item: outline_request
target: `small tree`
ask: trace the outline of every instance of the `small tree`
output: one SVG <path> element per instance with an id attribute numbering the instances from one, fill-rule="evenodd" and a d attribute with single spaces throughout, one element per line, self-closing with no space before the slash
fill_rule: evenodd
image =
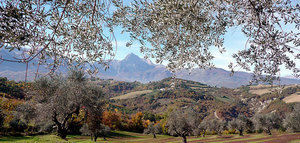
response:
<path id="1" fill-rule="evenodd" d="M 294 132 L 299 132 L 300 130 L 300 104 L 296 104 L 294 107 L 294 108 L 293 112 L 287 114 L 285 119 L 284 120 L 284 126 L 288 129 Z"/>
<path id="2" fill-rule="evenodd" d="M 109 134 L 110 130 L 110 128 L 106 126 L 105 125 L 100 123 L 101 124 L 96 124 L 95 122 L 93 123 L 88 123 L 84 124 L 80 131 L 81 131 L 83 135 L 89 135 L 91 137 L 91 141 L 95 141 L 96 142 L 98 137 L 103 137 L 105 141 L 106 139 L 105 137 Z"/>
<path id="3" fill-rule="evenodd" d="M 102 114 L 104 110 L 102 109 L 104 102 L 98 101 L 96 100 L 98 99 L 93 99 L 94 103 L 92 104 L 85 104 L 84 109 L 86 112 L 86 121 L 84 125 L 81 130 L 81 132 L 85 135 L 89 135 L 91 136 L 91 140 L 96 142 L 98 137 L 102 137 L 105 139 L 110 130 L 111 129 L 103 124 L 102 123 Z M 93 86 L 90 86 L 88 91 L 92 93 L 89 94 L 95 94 L 98 92 L 97 87 Z"/>
<path id="4" fill-rule="evenodd" d="M 247 118 L 243 115 L 240 114 L 238 117 L 229 122 L 229 126 L 231 129 L 235 129 L 239 131 L 239 135 L 242 136 L 243 136 L 243 131 L 245 130 L 247 123 Z"/>
<path id="5" fill-rule="evenodd" d="M 132 115 L 130 120 L 129 123 L 129 129 L 135 132 L 143 133 L 141 132 L 143 132 L 145 127 L 144 124 L 143 116 L 142 112 L 138 112 L 138 113 Z"/>
<path id="6" fill-rule="evenodd" d="M 209 121 L 207 125 L 207 127 L 211 132 L 214 131 L 219 135 L 222 135 L 222 132 L 225 126 L 225 122 L 221 121 L 217 119 L 212 119 L 214 120 Z"/>
<path id="7" fill-rule="evenodd" d="M 156 139 L 156 134 L 161 134 L 162 132 L 162 128 L 160 124 L 158 123 L 159 124 L 150 123 L 146 129 L 144 131 L 145 134 L 152 134 L 154 139 L 155 137 Z"/>
<path id="8" fill-rule="evenodd" d="M 282 122 L 279 116 L 274 113 L 268 113 L 270 114 L 260 115 L 261 114 L 255 115 L 255 117 L 253 118 L 255 125 L 256 129 L 260 129 L 264 130 L 267 134 L 272 135 L 271 130 L 274 129 L 279 129 L 281 125 Z"/>
<path id="9" fill-rule="evenodd" d="M 122 114 L 123 113 L 119 112 L 116 108 L 115 111 L 104 111 L 102 117 L 102 123 L 109 127 L 113 130 L 122 130 L 123 128 L 123 123 Z"/>
<path id="10" fill-rule="evenodd" d="M 202 132 L 202 137 L 205 137 L 206 132 L 208 128 L 208 124 L 207 126 L 208 122 L 207 121 L 203 121 L 199 124 L 198 125 L 194 130 L 194 135 L 196 135 L 200 136 Z"/>
<path id="11" fill-rule="evenodd" d="M 182 137 L 182 142 L 185 143 L 187 142 L 187 136 L 193 134 L 193 131 L 195 127 L 195 120 L 197 120 L 197 118 L 196 113 L 191 110 L 181 111 L 183 110 L 175 110 L 171 112 L 167 120 L 167 125 L 166 125 L 168 129 L 168 133 L 172 134 L 170 135 L 178 136 Z"/>

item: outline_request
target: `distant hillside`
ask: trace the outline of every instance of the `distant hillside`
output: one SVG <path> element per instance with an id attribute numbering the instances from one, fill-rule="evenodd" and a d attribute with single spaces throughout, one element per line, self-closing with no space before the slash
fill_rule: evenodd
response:
<path id="1" fill-rule="evenodd" d="M 141 91 L 137 91 L 131 92 L 126 94 L 111 98 L 112 99 L 127 99 L 134 98 L 140 96 L 144 94 L 150 93 L 153 91 L 151 90 L 143 90 Z"/>
<path id="2" fill-rule="evenodd" d="M 98 65 L 99 71 L 98 77 L 102 79 L 112 79 L 120 81 L 138 81 L 144 83 L 152 81 L 158 81 L 168 77 L 172 77 L 172 73 L 165 68 L 165 67 L 161 65 L 157 65 L 153 64 L 150 60 L 146 60 L 141 58 L 134 54 L 128 54 L 125 59 L 119 61 L 115 60 L 110 63 L 110 67 L 106 70 L 100 65 Z M 190 72 L 186 70 L 178 71 L 180 72 L 175 73 L 176 77 L 180 78 L 199 82 L 213 86 L 233 88 L 239 87 L 243 85 L 248 85 L 253 75 L 245 72 L 235 72 L 234 76 L 230 76 L 231 72 L 220 68 L 216 68 L 214 69 L 209 69 L 205 70 L 201 69 L 195 69 Z M 14 63 L 2 62 L 0 65 L 0 76 L 8 77 L 9 79 L 16 80 L 24 80 L 25 70 L 25 64 L 21 63 Z M 281 84 L 300 84 L 300 79 L 285 78 L 281 78 Z M 34 66 L 33 63 L 30 63 L 29 74 L 29 79 L 33 79 L 36 68 L 36 62 Z M 17 53 L 13 53 L 2 50 L 0 51 L 0 55 L 4 55 L 7 57 L 12 58 Z M 40 70 L 41 73 L 47 71 L 43 66 Z M 65 71 L 65 66 L 59 70 Z"/>
<path id="3" fill-rule="evenodd" d="M 199 113 L 200 116 L 204 118 L 212 118 L 216 117 L 226 120 L 230 120 L 234 117 L 238 117 L 238 114 L 243 114 L 250 117 L 257 113 L 268 113 L 276 111 L 283 116 L 292 110 L 290 105 L 287 103 L 294 102 L 298 102 L 298 94 L 300 91 L 300 85 L 287 86 L 281 89 L 277 86 L 266 86 L 262 85 L 250 86 L 244 86 L 237 89 L 224 88 L 220 88 L 193 81 L 174 78 L 167 78 L 162 80 L 145 84 L 140 84 L 132 83 L 136 86 L 130 90 L 126 90 L 126 94 L 117 94 L 112 98 L 110 98 L 110 107 L 120 110 L 127 113 L 146 112 L 150 112 L 159 114 L 163 114 L 174 108 L 192 108 Z M 259 91 L 262 90 L 269 91 L 264 93 L 252 91 Z"/>

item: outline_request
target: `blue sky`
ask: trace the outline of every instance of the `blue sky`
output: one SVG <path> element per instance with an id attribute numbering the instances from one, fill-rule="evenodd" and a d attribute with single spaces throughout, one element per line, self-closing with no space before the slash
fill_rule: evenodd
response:
<path id="1" fill-rule="evenodd" d="M 218 49 L 219 48 L 213 47 L 211 47 L 211 51 L 214 57 L 215 57 L 213 61 L 214 65 L 219 68 L 223 68 L 224 69 L 229 70 L 228 66 L 230 62 L 234 62 L 234 60 L 232 57 L 232 55 L 240 50 L 244 49 L 247 39 L 245 36 L 238 27 L 234 27 L 229 29 L 225 36 L 224 46 L 226 50 L 226 52 L 221 54 Z M 115 34 L 117 41 L 117 48 L 115 60 L 121 60 L 125 58 L 128 54 L 133 53 L 141 57 L 145 56 L 140 52 L 139 46 L 136 42 L 130 47 L 126 47 L 126 42 L 130 40 L 129 35 L 128 33 L 121 34 L 121 28 L 117 28 L 115 32 Z M 288 76 L 292 75 L 292 72 L 282 67 L 281 69 L 280 76 Z M 239 69 L 235 69 L 239 71 L 243 71 L 245 70 Z M 153 59 L 149 59 L 154 63 L 155 63 Z M 295 62 L 300 63 L 300 59 Z M 298 66 L 299 68 L 299 63 Z"/>

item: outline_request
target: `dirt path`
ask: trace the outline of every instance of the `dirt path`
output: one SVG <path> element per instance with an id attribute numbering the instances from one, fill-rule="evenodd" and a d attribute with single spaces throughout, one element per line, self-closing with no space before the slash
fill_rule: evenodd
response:
<path id="1" fill-rule="evenodd" d="M 254 142 L 261 141 L 265 143 L 287 143 L 293 140 L 300 139 L 300 134 L 290 134 L 286 135 L 275 135 L 268 137 L 259 138 L 255 139 L 251 139 L 243 141 L 234 141 L 228 143 L 243 143 Z"/>
<path id="2" fill-rule="evenodd" d="M 300 133 L 296 134 L 275 134 L 271 136 L 261 136 L 258 134 L 248 134 L 244 136 L 240 136 L 230 135 L 220 137 L 212 136 L 208 136 L 207 138 L 195 137 L 189 137 L 188 139 L 188 143 L 208 143 L 217 142 L 236 143 L 245 143 L 254 142 L 273 143 L 287 143 L 294 140 L 300 139 Z M 122 138 L 124 139 L 116 138 L 110 139 L 107 141 L 111 141 L 115 142 L 118 141 L 132 143 L 159 143 L 176 142 L 180 143 L 182 138 L 178 137 L 159 137 L 155 139 L 151 138 L 134 138 L 130 137 L 128 138 Z"/>
<path id="3" fill-rule="evenodd" d="M 224 141 L 238 139 L 247 138 L 251 135 L 244 135 L 246 136 L 238 137 L 230 136 L 226 136 L 214 138 L 201 139 L 197 140 L 189 141 L 189 143 L 199 143 L 204 142 L 202 143 L 206 142 L 204 143 L 211 142 Z"/>
<path id="4" fill-rule="evenodd" d="M 287 143 L 293 140 L 300 139 L 300 134 L 296 134 L 292 135 L 280 136 L 276 138 L 273 140 L 265 142 L 266 143 Z"/>

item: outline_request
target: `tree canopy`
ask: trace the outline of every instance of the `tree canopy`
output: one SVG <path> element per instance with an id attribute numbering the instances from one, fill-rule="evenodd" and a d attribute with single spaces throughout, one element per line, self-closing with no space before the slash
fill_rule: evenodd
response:
<path id="1" fill-rule="evenodd" d="M 232 57 L 236 59 L 236 64 L 231 63 L 229 66 L 233 71 L 236 67 L 240 67 L 246 70 L 255 72 L 254 80 L 268 80 L 279 74 L 280 66 L 283 65 L 288 69 L 293 71 L 296 76 L 299 76 L 299 70 L 296 66 L 295 60 L 299 58 L 299 9 L 299 4 L 294 4 L 289 0 L 276 0 L 272 1 L 268 0 L 188 0 L 157 0 L 150 2 L 143 0 L 138 0 L 129 5 L 124 5 L 120 1 L 117 6 L 120 8 L 115 14 L 115 20 L 123 26 L 125 30 L 130 33 L 132 40 L 138 40 L 141 44 L 141 51 L 145 53 L 149 56 L 157 59 L 157 62 L 161 63 L 167 59 L 169 69 L 174 69 L 191 68 L 197 66 L 201 68 L 213 67 L 212 61 L 213 57 L 211 53 L 213 46 L 219 48 L 220 52 L 224 52 L 224 35 L 230 27 L 241 27 L 242 31 L 248 39 L 244 46 Z M 150 43 L 152 47 L 148 47 L 147 43 Z M 293 27 L 291 31 L 287 29 Z"/>
<path id="2" fill-rule="evenodd" d="M 20 55 L 10 58 L 5 58 L 4 55 L 0 55 L 1 61 L 18 62 L 26 63 L 33 62 L 35 58 L 38 64 L 44 64 L 48 65 L 50 70 L 55 71 L 62 63 L 67 64 L 72 64 L 75 62 L 78 64 L 89 63 L 98 62 L 105 64 L 106 60 L 110 57 L 114 56 L 112 42 L 114 37 L 112 35 L 112 26 L 108 17 L 110 2 L 109 0 L 87 0 L 83 1 L 79 0 L 55 0 L 51 1 L 29 0 L 14 0 L 10 1 L 0 1 L 0 49 L 5 49 L 19 51 Z"/>
<path id="3" fill-rule="evenodd" d="M 104 103 L 102 99 L 102 93 L 100 89 L 96 86 L 88 83 L 82 71 L 71 71 L 65 80 L 63 77 L 57 76 L 51 79 L 43 78 L 36 80 L 33 84 L 33 89 L 28 94 L 28 96 L 33 99 L 29 102 L 35 103 L 34 104 L 35 111 L 31 111 L 25 108 L 25 111 L 35 112 L 35 118 L 36 122 L 46 122 L 51 123 L 55 125 L 59 136 L 64 139 L 68 133 L 69 129 L 69 122 L 74 115 L 78 115 L 82 112 L 84 112 L 88 121 L 88 125 L 92 128 L 91 131 L 95 131 L 101 130 L 102 126 L 93 126 L 98 123 L 98 118 L 100 118 L 103 112 Z"/>
<path id="4" fill-rule="evenodd" d="M 190 69 L 195 67 L 206 68 L 213 67 L 212 60 L 215 56 L 211 53 L 216 46 L 220 52 L 225 52 L 224 35 L 231 27 L 240 27 L 242 32 L 248 39 L 243 47 L 233 55 L 235 62 L 228 65 L 233 71 L 238 67 L 254 72 L 254 80 L 269 80 L 279 76 L 281 65 L 293 72 L 295 76 L 299 76 L 299 70 L 296 65 L 296 60 L 300 58 L 299 51 L 299 4 L 290 0 L 177 0 L 156 0 L 152 1 L 142 0 L 135 0 L 129 4 L 125 4 L 120 0 L 88 0 L 84 1 L 76 0 L 55 0 L 51 1 L 27 0 L 15 0 L 0 2 L 0 47 L 12 50 L 21 50 L 21 56 L 13 59 L 0 58 L 3 61 L 30 63 L 34 59 L 39 59 L 39 63 L 48 64 L 51 70 L 55 70 L 61 63 L 88 63 L 92 65 L 97 62 L 107 65 L 107 59 L 113 57 L 115 50 L 113 44 L 116 40 L 113 35 L 115 26 L 121 26 L 123 30 L 129 33 L 131 40 L 126 45 L 130 46 L 135 40 L 141 44 L 140 50 L 145 56 L 156 59 L 157 63 L 167 62 L 168 68 L 174 71 L 184 68 Z"/>

